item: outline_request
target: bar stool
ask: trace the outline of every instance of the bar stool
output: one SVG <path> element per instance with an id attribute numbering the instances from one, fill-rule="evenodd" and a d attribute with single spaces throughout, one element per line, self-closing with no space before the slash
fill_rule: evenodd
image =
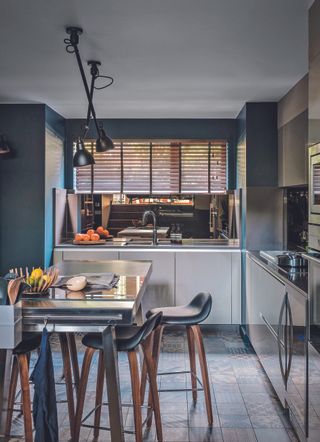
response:
<path id="1" fill-rule="evenodd" d="M 18 376 L 20 373 L 20 377 L 22 400 L 22 412 L 24 417 L 25 439 L 28 442 L 33 440 L 32 431 L 31 403 L 29 379 L 29 367 L 30 353 L 39 348 L 41 341 L 42 333 L 25 333 L 21 342 L 13 351 L 13 358 L 8 399 L 8 409 L 6 425 L 6 434 L 10 436 L 17 386 Z M 70 433 L 73 434 L 75 409 L 74 404 L 72 375 L 70 359 L 69 340 L 66 333 L 60 333 L 59 336 L 63 365 L 63 371 L 65 382 L 68 407 L 68 412 L 70 427 Z"/>
<path id="2" fill-rule="evenodd" d="M 26 442 L 32 442 L 33 438 L 32 427 L 31 398 L 30 397 L 29 372 L 29 361 L 31 352 L 39 348 L 41 341 L 41 333 L 29 333 L 24 335 L 22 341 L 13 351 L 13 358 L 11 375 L 8 399 L 8 408 L 5 433 L 10 437 L 11 428 L 18 377 L 20 375 L 22 402 L 22 409 L 24 420 L 24 433 Z"/>
<path id="3" fill-rule="evenodd" d="M 191 389 L 194 403 L 197 401 L 197 390 L 204 390 L 207 417 L 209 426 L 213 426 L 213 417 L 209 379 L 206 358 L 201 330 L 199 324 L 205 320 L 209 316 L 212 306 L 212 296 L 208 293 L 199 293 L 192 299 L 190 303 L 184 306 L 158 308 L 152 309 L 147 313 L 147 318 L 152 316 L 161 310 L 162 316 L 161 325 L 157 328 L 153 334 L 153 356 L 156 362 L 156 370 L 159 362 L 161 342 L 164 327 L 176 325 L 182 325 L 186 327 L 190 366 L 190 371 L 185 371 L 182 373 L 190 373 L 191 377 Z M 145 363 L 143 365 L 141 387 L 141 403 L 144 403 L 145 390 L 147 375 Z M 197 376 L 196 367 L 195 344 L 197 348 L 202 378 L 202 384 Z M 173 372 L 169 373 L 158 373 L 159 376 L 178 373 L 182 372 Z M 177 389 L 173 391 L 188 391 L 188 389 Z M 152 416 L 150 415 L 148 425 L 151 425 Z M 197 388 L 197 381 L 199 383 L 202 388 Z"/>
<path id="4" fill-rule="evenodd" d="M 155 417 L 156 431 L 158 441 L 163 441 L 159 399 L 156 380 L 156 374 L 155 363 L 152 356 L 150 339 L 153 331 L 158 327 L 161 321 L 162 313 L 158 312 L 150 316 L 146 322 L 141 326 L 116 326 L 116 342 L 117 350 L 126 352 L 128 356 L 131 379 L 136 441 L 139 442 L 143 441 L 142 430 L 143 425 L 142 420 L 140 397 L 140 390 L 141 386 L 138 366 L 137 349 L 141 345 L 143 351 L 145 364 L 150 386 L 151 408 Z M 104 364 L 103 343 L 101 334 L 86 334 L 81 342 L 87 347 L 85 353 L 81 373 L 78 395 L 78 399 L 75 419 L 74 436 L 73 442 L 79 442 L 80 430 L 86 419 L 94 412 L 94 439 L 98 438 L 100 429 L 110 430 L 105 427 L 100 427 L 101 407 L 106 404 L 102 402 L 104 382 Z M 95 408 L 82 420 L 85 397 L 92 358 L 97 349 L 99 353 L 98 369 L 97 378 Z M 93 427 L 89 425 L 84 425 L 87 427 Z"/>

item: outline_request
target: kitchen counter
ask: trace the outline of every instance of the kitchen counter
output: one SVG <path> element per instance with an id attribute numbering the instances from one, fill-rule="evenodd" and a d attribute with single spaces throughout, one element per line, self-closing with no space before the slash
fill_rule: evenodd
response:
<path id="1" fill-rule="evenodd" d="M 78 249 L 90 251 L 100 249 L 136 249 L 154 249 L 158 250 L 165 249 L 172 249 L 176 250 L 189 248 L 194 249 L 239 249 L 239 240 L 211 239 L 183 239 L 182 244 L 172 244 L 169 239 L 160 239 L 158 245 L 153 245 L 152 241 L 144 239 L 116 238 L 103 244 L 93 245 L 74 245 L 71 240 L 56 246 L 54 248 L 61 251 L 69 249 Z"/>
<path id="2" fill-rule="evenodd" d="M 268 261 L 260 255 L 260 251 L 247 251 L 248 256 L 260 265 L 266 270 L 285 284 L 291 285 L 295 289 L 296 289 L 305 296 L 309 295 L 308 294 L 308 269 L 300 273 L 299 272 L 291 273 L 286 271 L 280 267 Z"/>
<path id="3" fill-rule="evenodd" d="M 124 242 L 115 241 L 108 245 L 93 246 L 65 244 L 54 249 L 53 262 L 68 261 L 102 261 L 119 260 L 152 261 L 153 271 L 147 289 L 143 304 L 143 313 L 154 307 L 181 305 L 188 303 L 200 291 L 213 293 L 214 299 L 214 308 L 205 323 L 212 324 L 240 324 L 241 251 L 236 243 L 223 240 L 185 240 L 183 245 L 171 245 L 168 241 L 164 244 L 154 246 L 147 243 L 138 244 L 134 241 L 129 245 Z"/>

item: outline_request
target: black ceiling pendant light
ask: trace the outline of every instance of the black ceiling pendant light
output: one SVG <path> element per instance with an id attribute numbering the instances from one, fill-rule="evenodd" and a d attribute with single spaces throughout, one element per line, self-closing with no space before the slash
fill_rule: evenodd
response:
<path id="1" fill-rule="evenodd" d="M 6 155 L 10 153 L 10 148 L 8 143 L 4 135 L 0 133 L 0 155 Z"/>
<path id="2" fill-rule="evenodd" d="M 102 64 L 98 61 L 89 61 L 88 64 L 90 67 L 91 81 L 90 90 L 87 81 L 78 47 L 79 41 L 79 37 L 83 32 L 81 28 L 77 27 L 67 27 L 66 31 L 69 37 L 64 40 L 66 47 L 66 51 L 69 53 L 75 54 L 88 102 L 88 107 L 86 123 L 83 136 L 77 139 L 77 150 L 73 159 L 73 167 L 80 167 L 94 164 L 95 162 L 92 154 L 84 147 L 84 141 L 89 129 L 91 119 L 93 119 L 97 134 L 96 147 L 97 152 L 103 152 L 114 148 L 111 138 L 107 136 L 102 126 L 99 126 L 97 121 L 96 112 L 93 103 L 93 94 L 95 89 L 99 90 L 110 86 L 113 82 L 113 78 L 105 75 L 100 75 L 98 67 Z M 108 84 L 98 87 L 94 84 L 98 78 L 104 78 L 109 80 Z"/>
<path id="3" fill-rule="evenodd" d="M 84 145 L 84 142 L 79 136 L 76 141 L 76 151 L 73 160 L 73 166 L 76 167 L 80 167 L 84 166 L 93 165 L 95 162 L 93 157 L 91 153 L 86 149 Z"/>

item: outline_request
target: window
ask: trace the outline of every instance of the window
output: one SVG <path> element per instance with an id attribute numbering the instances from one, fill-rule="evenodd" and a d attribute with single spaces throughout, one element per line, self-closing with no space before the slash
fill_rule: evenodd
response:
<path id="1" fill-rule="evenodd" d="M 210 193 L 223 193 L 226 191 L 227 169 L 227 156 L 226 145 L 220 144 L 210 144 L 210 173 L 209 177 L 210 185 Z"/>
<path id="2" fill-rule="evenodd" d="M 115 141 L 115 150 L 101 153 L 96 152 L 94 142 L 86 142 L 86 149 L 93 150 L 95 161 L 94 170 L 94 193 L 158 194 L 197 194 L 222 193 L 226 192 L 227 166 L 227 146 L 225 142 L 207 141 L 163 140 L 145 140 L 141 141 Z M 91 193 L 91 166 L 79 168 L 74 169 L 74 186 L 77 193 Z"/>
<path id="3" fill-rule="evenodd" d="M 150 143 L 122 143 L 123 153 L 123 193 L 143 194 L 150 193 Z"/>
<path id="4" fill-rule="evenodd" d="M 177 143 L 170 143 L 164 144 L 152 144 L 152 185 L 151 194 L 172 194 L 179 193 L 179 172 L 180 168 L 179 164 L 180 160 L 180 145 Z"/>
<path id="5" fill-rule="evenodd" d="M 181 149 L 181 193 L 187 194 L 194 193 L 208 193 L 208 166 L 209 162 L 208 153 L 208 143 L 204 144 L 182 144 Z"/>
<path id="6" fill-rule="evenodd" d="M 121 193 L 121 151 L 119 142 L 115 144 L 115 149 L 105 152 L 100 153 L 95 151 L 95 144 L 87 141 L 84 146 L 91 152 L 93 147 L 95 161 L 94 170 L 94 193 Z M 74 169 L 74 184 L 75 188 L 78 193 L 91 193 L 91 165 Z"/>

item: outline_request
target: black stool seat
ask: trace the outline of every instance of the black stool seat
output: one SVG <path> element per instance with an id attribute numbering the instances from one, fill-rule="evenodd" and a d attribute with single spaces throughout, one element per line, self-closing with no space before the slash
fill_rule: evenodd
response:
<path id="1" fill-rule="evenodd" d="M 118 351 L 130 351 L 135 349 L 139 345 L 142 340 L 146 338 L 161 321 L 161 310 L 154 315 L 153 320 L 146 321 L 142 326 L 118 326 L 115 328 L 116 334 L 116 345 Z M 103 346 L 102 335 L 98 333 L 86 334 L 82 340 L 83 345 L 87 347 L 93 348 L 97 350 L 103 350 Z"/>
<path id="2" fill-rule="evenodd" d="M 210 313 L 212 306 L 212 296 L 208 293 L 198 293 L 192 300 L 189 304 L 183 306 L 171 307 L 164 307 L 152 309 L 146 313 L 147 318 L 156 313 L 162 312 L 162 319 L 161 323 L 171 325 L 195 325 L 200 323 L 206 319 Z"/>
<path id="3" fill-rule="evenodd" d="M 17 355 L 22 354 L 28 353 L 37 349 L 40 345 L 42 336 L 41 333 L 24 333 L 22 337 L 22 340 L 20 344 L 13 350 L 13 354 Z"/>
<path id="4" fill-rule="evenodd" d="M 116 327 L 116 345 L 118 351 L 129 351 L 137 347 L 140 341 L 137 337 L 138 330 L 139 332 L 142 327 L 134 326 L 130 326 L 126 327 Z M 101 333 L 92 333 L 84 336 L 81 343 L 87 347 L 93 348 L 97 350 L 103 350 L 103 344 L 102 337 Z"/>

